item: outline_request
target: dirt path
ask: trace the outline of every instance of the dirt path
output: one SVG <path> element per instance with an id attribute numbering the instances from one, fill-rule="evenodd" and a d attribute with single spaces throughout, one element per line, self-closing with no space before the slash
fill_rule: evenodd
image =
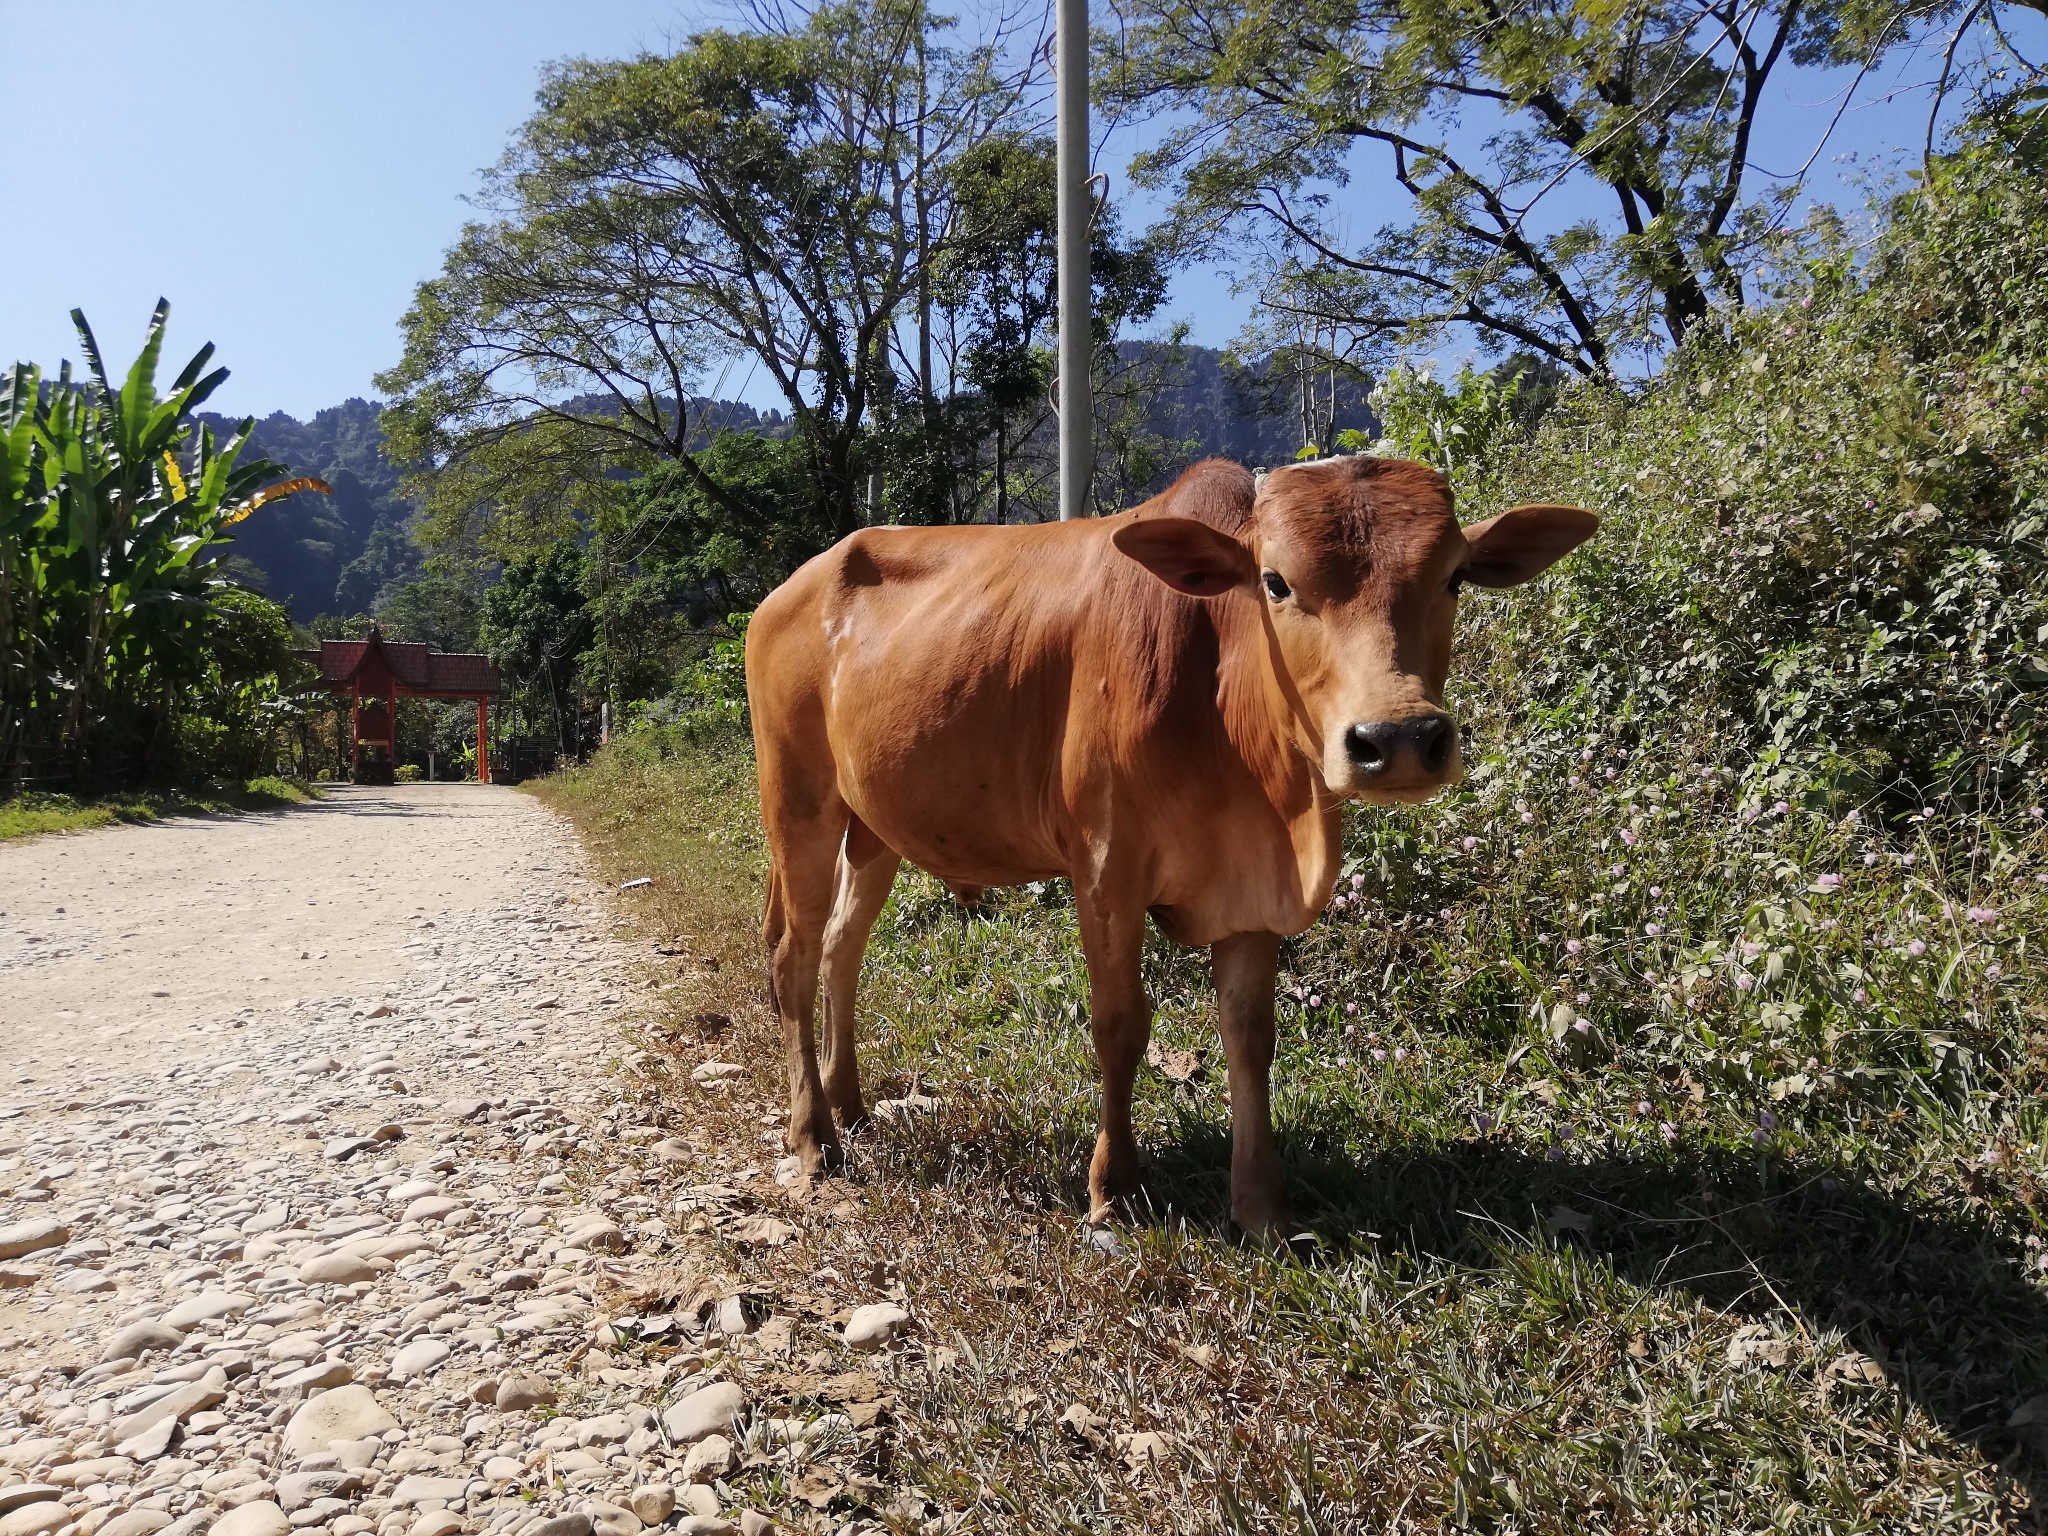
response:
<path id="1" fill-rule="evenodd" d="M 314 807 L 231 819 L 189 819 L 0 847 L 0 1536 L 143 1536 L 160 1529 L 225 1536 L 444 1536 L 460 1529 L 575 1536 L 635 1536 L 645 1521 L 692 1532 L 766 1528 L 750 1513 L 740 1525 L 716 1482 L 741 1437 L 736 1386 L 688 1390 L 718 1375 L 718 1349 L 647 1367 L 592 1351 L 594 1312 L 670 1235 L 633 1174 L 596 1186 L 578 1152 L 610 1138 L 645 1149 L 659 1131 L 633 1123 L 610 1072 L 640 980 L 565 825 L 524 795 L 472 785 L 342 790 Z M 575 1418 L 528 1413 L 559 1397 Z"/>

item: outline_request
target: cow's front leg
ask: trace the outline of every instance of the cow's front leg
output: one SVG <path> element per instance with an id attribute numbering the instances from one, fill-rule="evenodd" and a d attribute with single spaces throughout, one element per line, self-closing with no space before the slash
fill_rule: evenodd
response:
<path id="1" fill-rule="evenodd" d="M 1220 1029 L 1227 1059 L 1232 1121 L 1231 1207 L 1233 1219 L 1248 1236 L 1285 1238 L 1292 1230 L 1271 1118 L 1270 1076 L 1275 1046 L 1274 997 L 1279 939 L 1275 934 L 1236 934 L 1212 946 L 1212 962 L 1218 997 Z"/>
<path id="2" fill-rule="evenodd" d="M 1107 1223 L 1118 1205 L 1127 1203 L 1140 1188 L 1140 1165 L 1131 1114 L 1134 1083 L 1150 1034 L 1151 1008 L 1142 986 L 1143 908 L 1135 903 L 1126 905 L 1098 892 L 1076 893 L 1082 942 L 1089 970 L 1092 1032 L 1102 1083 L 1099 1129 L 1090 1171 L 1091 1223 Z"/>

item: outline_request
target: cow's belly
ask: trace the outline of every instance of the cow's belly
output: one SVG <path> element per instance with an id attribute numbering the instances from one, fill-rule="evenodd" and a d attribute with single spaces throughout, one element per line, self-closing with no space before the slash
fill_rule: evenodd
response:
<path id="1" fill-rule="evenodd" d="M 911 862 L 953 884 L 1016 885 L 1068 872 L 1057 807 L 1057 719 L 1048 719 L 1030 690 L 1017 690 L 1004 682 L 955 679 L 950 689 L 909 692 L 861 669 L 836 679 L 831 735 L 841 796 L 875 835 Z"/>

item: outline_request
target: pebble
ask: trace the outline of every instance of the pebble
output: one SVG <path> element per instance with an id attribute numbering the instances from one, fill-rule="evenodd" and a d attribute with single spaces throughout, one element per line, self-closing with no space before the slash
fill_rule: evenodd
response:
<path id="1" fill-rule="evenodd" d="M 288 1536 L 291 1526 L 284 1512 L 276 1503 L 264 1499 L 242 1504 L 223 1515 L 210 1526 L 207 1536 Z"/>
<path id="2" fill-rule="evenodd" d="M 732 1536 L 739 1528 L 731 1521 L 719 1515 L 691 1515 L 679 1520 L 672 1529 L 679 1536 Z"/>
<path id="3" fill-rule="evenodd" d="M 26 1506 L 46 1502 L 61 1501 L 64 1489 L 49 1484 L 25 1483 L 0 1488 L 0 1516 Z"/>
<path id="4" fill-rule="evenodd" d="M 163 1421 L 182 1421 L 187 1415 L 212 1407 L 225 1400 L 227 1381 L 224 1371 L 213 1367 L 198 1381 L 188 1382 L 111 1425 L 110 1436 L 117 1447 L 136 1438 Z"/>
<path id="5" fill-rule="evenodd" d="M 358 1255 L 344 1252 L 318 1256 L 301 1265 L 298 1271 L 298 1278 L 302 1284 L 349 1284 L 376 1279 L 380 1271 L 376 1265 Z"/>
<path id="6" fill-rule="evenodd" d="M 208 1291 L 173 1308 L 158 1320 L 164 1327 L 184 1334 L 199 1324 L 239 1315 L 255 1305 L 256 1297 L 244 1293 L 220 1291 Z"/>
<path id="7" fill-rule="evenodd" d="M 634 1514 L 646 1525 L 658 1525 L 666 1521 L 674 1511 L 676 1505 L 675 1490 L 665 1482 L 640 1486 L 633 1491 L 628 1500 L 628 1504 Z"/>
<path id="8" fill-rule="evenodd" d="M 117 1332 L 108 1342 L 100 1357 L 102 1362 L 108 1362 L 138 1359 L 151 1351 L 176 1349 L 184 1342 L 182 1333 L 157 1321 L 145 1320 L 133 1323 Z"/>
<path id="9" fill-rule="evenodd" d="M 693 1482 L 710 1481 L 726 1476 L 733 1466 L 734 1450 L 731 1440 L 723 1434 L 712 1434 L 694 1444 L 685 1458 L 682 1470 L 686 1480 Z"/>
<path id="10" fill-rule="evenodd" d="M 329 1449 L 338 1441 L 356 1441 L 397 1428 L 399 1423 L 364 1385 L 346 1385 L 314 1395 L 293 1413 L 285 1428 L 282 1443 L 283 1454 L 290 1459 Z"/>
<path id="11" fill-rule="evenodd" d="M 43 1536 L 69 1523 L 72 1518 L 70 1510 L 62 1502 L 53 1499 L 23 1505 L 0 1517 L 0 1536 Z"/>
<path id="12" fill-rule="evenodd" d="M 593 1523 L 589 1514 L 581 1510 L 556 1515 L 522 1531 L 520 1536 L 593 1536 Z"/>
<path id="13" fill-rule="evenodd" d="M 152 1508 L 138 1507 L 114 1516 L 99 1528 L 94 1536 L 151 1536 L 173 1522 L 173 1517 L 166 1511 Z"/>
<path id="14" fill-rule="evenodd" d="M 745 1406 L 745 1396 L 738 1384 L 719 1382 L 701 1388 L 678 1401 L 663 1413 L 661 1423 L 671 1441 L 678 1444 L 691 1444 L 727 1430 L 739 1417 Z"/>
<path id="15" fill-rule="evenodd" d="M 507 1376 L 501 1380 L 494 1395 L 495 1406 L 502 1412 L 522 1411 L 553 1403 L 555 1395 L 548 1383 L 536 1376 L 516 1374 Z"/>
<path id="16" fill-rule="evenodd" d="M 404 1346 L 393 1357 L 388 1376 L 394 1382 L 403 1382 L 432 1372 L 447 1360 L 453 1352 L 450 1345 L 435 1337 L 422 1337 Z"/>
<path id="17" fill-rule="evenodd" d="M 420 1515 L 410 1527 L 407 1536 L 451 1536 L 466 1529 L 466 1523 L 463 1517 L 451 1509 L 428 1511 Z"/>
<path id="18" fill-rule="evenodd" d="M 856 1350 L 874 1350 L 882 1347 L 897 1337 L 911 1322 L 911 1314 L 902 1307 L 889 1303 L 873 1303 L 856 1309 L 845 1326 L 843 1340 L 847 1347 Z"/>
<path id="19" fill-rule="evenodd" d="M 292 1512 L 323 1499 L 345 1498 L 364 1491 L 368 1485 L 360 1471 L 335 1467 L 287 1474 L 278 1478 L 275 1489 L 276 1500 L 285 1511 Z"/>
<path id="20" fill-rule="evenodd" d="M 0 1260 L 11 1260 L 65 1245 L 71 1238 L 71 1229 L 59 1221 L 45 1218 L 24 1221 L 0 1228 Z"/>

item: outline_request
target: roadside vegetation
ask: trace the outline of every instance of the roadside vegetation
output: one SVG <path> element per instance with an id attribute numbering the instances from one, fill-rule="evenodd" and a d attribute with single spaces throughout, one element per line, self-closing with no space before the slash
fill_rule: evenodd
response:
<path id="1" fill-rule="evenodd" d="M 1379 393 L 1386 443 L 1449 467 L 1469 519 L 1519 500 L 1574 500 L 1607 514 L 1602 536 L 1529 591 L 1467 603 L 1454 707 L 1472 734 L 1468 782 L 1425 808 L 1357 813 L 1338 902 L 1284 957 L 1277 1118 L 1308 1245 L 1283 1257 L 1238 1246 L 1226 1230 L 1227 1120 L 1203 961 L 1157 942 L 1147 961 L 1159 1043 L 1140 1089 L 1154 1213 L 1097 1245 L 1080 1227 L 1095 1094 L 1079 950 L 1062 886 L 999 892 L 966 914 L 929 878 L 906 872 L 869 949 L 862 1033 L 870 1100 L 908 1100 L 853 1143 L 851 1170 L 810 1202 L 794 1248 L 733 1259 L 765 1293 L 799 1291 L 820 1265 L 901 1282 L 925 1331 L 924 1364 L 901 1375 L 889 1454 L 867 1471 L 987 1530 L 2034 1530 L 2048 1467 L 2048 1263 L 2042 1093 L 2048 1068 L 2048 846 L 2037 712 L 2048 684 L 2048 184 L 2026 138 L 1949 158 L 1861 256 L 1818 245 L 1728 334 L 1692 337 L 1652 384 L 1566 387 L 1534 425 L 1494 380 L 1395 373 Z M 577 818 L 620 878 L 652 876 L 640 912 L 677 950 L 683 1001 L 659 1037 L 717 1173 L 770 1199 L 784 1086 L 755 933 L 762 854 L 744 724 L 701 713 L 636 731 L 543 792 Z M 712 1056 L 750 1068 L 727 1098 L 705 1096 L 687 1071 Z M 1167 1435 L 1157 1468 L 1131 1471 L 1117 1436 Z"/>
<path id="2" fill-rule="evenodd" d="M 221 559 L 232 528 L 270 502 L 322 482 L 282 479 L 279 466 L 241 456 L 253 425 L 245 420 L 222 442 L 194 414 L 227 377 L 207 344 L 160 394 L 157 378 L 170 306 L 159 301 L 136 361 L 116 383 L 81 312 L 72 315 L 89 374 L 75 379 L 67 362 L 52 380 L 25 362 L 0 375 L 0 797 L 35 788 L 91 793 L 111 788 L 243 779 L 271 770 L 304 711 L 285 609 L 234 581 Z"/>
<path id="3" fill-rule="evenodd" d="M 118 823 L 152 822 L 174 816 L 277 809 L 319 798 L 317 789 L 302 782 L 269 774 L 237 784 L 219 784 L 166 791 L 137 790 L 83 799 L 64 794 L 33 791 L 0 801 L 0 842 L 54 832 L 82 831 Z"/>

